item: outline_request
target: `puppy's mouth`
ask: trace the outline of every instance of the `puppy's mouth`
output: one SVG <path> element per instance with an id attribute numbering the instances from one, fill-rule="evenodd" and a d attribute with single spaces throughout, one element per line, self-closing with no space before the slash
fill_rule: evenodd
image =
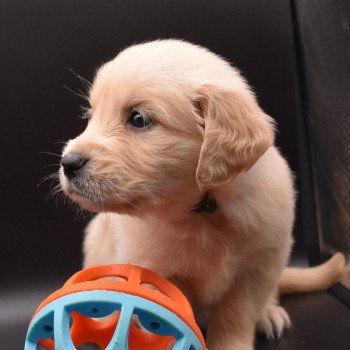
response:
<path id="1" fill-rule="evenodd" d="M 126 199 L 124 198 L 113 196 L 113 198 L 106 198 L 102 195 L 101 184 L 98 185 L 92 181 L 87 181 L 80 178 L 68 179 L 61 170 L 60 175 L 61 188 L 67 197 L 69 197 L 74 202 L 78 203 L 81 208 L 91 212 L 110 212 L 129 213 L 133 211 L 141 210 L 143 199 L 135 197 Z"/>
<path id="2" fill-rule="evenodd" d="M 68 181 L 66 186 L 62 187 L 61 185 L 62 189 L 68 197 L 80 197 L 86 200 L 92 200 L 88 194 L 84 192 L 84 190 L 79 187 L 80 186 L 76 184 L 72 181 Z"/>
<path id="3" fill-rule="evenodd" d="M 64 193 L 68 197 L 74 202 L 78 203 L 83 209 L 94 212 L 101 211 L 96 208 L 95 209 L 96 205 L 95 203 L 97 202 L 95 198 L 92 198 L 92 196 L 84 191 L 84 189 L 73 181 L 67 181 L 69 180 L 62 181 L 61 179 L 61 188 Z M 102 206 L 102 201 L 98 206 Z"/>

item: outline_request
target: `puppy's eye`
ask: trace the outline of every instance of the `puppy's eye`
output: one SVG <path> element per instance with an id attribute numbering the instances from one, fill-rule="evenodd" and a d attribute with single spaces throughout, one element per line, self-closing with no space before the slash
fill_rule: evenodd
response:
<path id="1" fill-rule="evenodd" d="M 148 127 L 152 125 L 152 122 L 150 118 L 144 116 L 138 112 L 137 111 L 133 111 L 131 115 L 128 122 L 134 127 L 139 128 L 143 128 Z"/>

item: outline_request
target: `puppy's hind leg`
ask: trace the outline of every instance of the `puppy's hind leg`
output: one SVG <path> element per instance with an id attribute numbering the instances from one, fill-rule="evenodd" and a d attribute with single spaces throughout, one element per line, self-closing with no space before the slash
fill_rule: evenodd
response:
<path id="1" fill-rule="evenodd" d="M 345 272 L 346 259 L 344 255 L 338 252 L 330 259 L 321 265 L 309 268 L 285 268 L 281 275 L 278 288 L 279 294 L 302 293 L 308 293 L 328 290 L 332 285 L 341 279 Z"/>
<path id="2" fill-rule="evenodd" d="M 312 268 L 286 268 L 281 275 L 278 287 L 278 293 L 276 292 L 269 300 L 263 311 L 261 318 L 257 323 L 257 331 L 264 334 L 269 338 L 279 338 L 283 332 L 291 327 L 291 321 L 285 309 L 279 305 L 277 294 L 302 293 L 307 293 L 320 291 L 324 291 L 331 287 L 335 282 L 339 281 L 344 272 L 345 262 L 345 256 L 341 253 L 336 253 L 332 258 L 323 264 Z"/>

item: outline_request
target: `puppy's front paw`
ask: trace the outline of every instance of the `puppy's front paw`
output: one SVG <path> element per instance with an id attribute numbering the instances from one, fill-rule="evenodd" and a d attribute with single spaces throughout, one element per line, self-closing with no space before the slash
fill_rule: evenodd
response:
<path id="1" fill-rule="evenodd" d="M 288 314 L 283 307 L 276 305 L 270 304 L 265 307 L 260 319 L 257 324 L 257 330 L 259 333 L 263 333 L 269 338 L 280 338 L 283 332 L 291 327 L 291 321 Z"/>

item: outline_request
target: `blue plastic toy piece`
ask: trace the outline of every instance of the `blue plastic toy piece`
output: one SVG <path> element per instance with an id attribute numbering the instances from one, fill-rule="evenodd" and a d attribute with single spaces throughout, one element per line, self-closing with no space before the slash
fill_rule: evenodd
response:
<path id="1" fill-rule="evenodd" d="M 203 346 L 196 335 L 190 327 L 176 315 L 165 308 L 149 300 L 140 297 L 119 292 L 111 291 L 95 290 L 97 291 L 87 291 L 70 294 L 53 301 L 40 310 L 31 322 L 27 334 L 24 350 L 39 350 L 40 348 L 37 344 L 40 339 L 53 339 L 55 344 L 55 350 L 76 350 L 70 335 L 70 316 L 72 312 L 76 312 L 85 316 L 93 318 L 99 318 L 108 316 L 117 310 L 120 311 L 119 319 L 111 340 L 105 350 L 129 350 L 129 332 L 133 315 L 137 315 L 140 323 L 148 332 L 163 336 L 174 336 L 175 342 L 171 350 L 203 350 Z"/>

